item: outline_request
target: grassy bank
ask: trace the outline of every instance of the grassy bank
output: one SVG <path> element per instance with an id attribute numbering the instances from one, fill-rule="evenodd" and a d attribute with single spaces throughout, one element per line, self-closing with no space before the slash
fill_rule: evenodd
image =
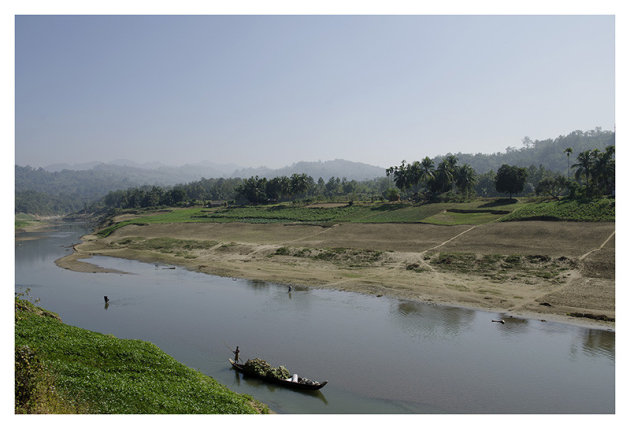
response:
<path id="1" fill-rule="evenodd" d="M 15 230 L 21 229 L 32 226 L 37 226 L 42 222 L 34 216 L 29 214 L 20 213 L 15 215 Z"/>
<path id="2" fill-rule="evenodd" d="M 543 202 L 536 204 L 529 204 L 514 211 L 502 220 L 509 221 L 536 220 L 571 221 L 589 222 L 606 221 L 615 221 L 615 199 L 602 199 L 597 201 L 583 202 L 572 200 L 566 200 Z"/>
<path id="3" fill-rule="evenodd" d="M 211 378 L 178 362 L 151 343 L 138 340 L 125 340 L 67 325 L 61 322 L 57 315 L 40 308 L 25 300 L 16 299 L 15 330 L 16 360 L 16 413 L 98 413 L 131 414 L 148 413 L 189 414 L 193 413 L 208 414 L 250 414 L 268 411 L 267 407 L 248 396 L 234 393 Z"/>

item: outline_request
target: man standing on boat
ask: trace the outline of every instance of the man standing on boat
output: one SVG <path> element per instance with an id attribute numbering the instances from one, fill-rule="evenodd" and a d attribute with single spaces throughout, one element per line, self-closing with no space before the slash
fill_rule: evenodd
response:
<path id="1" fill-rule="evenodd" d="M 240 350 L 239 352 L 239 348 L 237 345 L 236 350 L 233 351 L 235 359 L 234 357 L 235 364 L 236 362 L 237 364 L 239 360 L 239 356 Z"/>

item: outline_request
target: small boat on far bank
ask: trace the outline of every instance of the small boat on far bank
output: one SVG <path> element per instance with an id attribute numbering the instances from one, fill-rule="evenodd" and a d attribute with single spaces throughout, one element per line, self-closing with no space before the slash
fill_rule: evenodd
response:
<path id="1" fill-rule="evenodd" d="M 242 365 L 237 363 L 232 359 L 228 359 L 234 369 L 246 375 L 264 380 L 275 384 L 294 389 L 303 390 L 318 390 L 324 387 L 328 383 L 327 381 L 319 382 L 306 379 L 298 376 L 297 381 L 286 380 L 268 376 L 262 376 L 248 369 Z"/>

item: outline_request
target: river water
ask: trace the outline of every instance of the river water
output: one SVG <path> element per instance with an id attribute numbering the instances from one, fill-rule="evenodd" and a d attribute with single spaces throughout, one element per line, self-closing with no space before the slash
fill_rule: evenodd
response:
<path id="1" fill-rule="evenodd" d="M 53 261 L 73 250 L 69 246 L 87 232 L 83 224 L 62 224 L 50 232 L 25 234 L 39 239 L 16 242 L 16 293 L 30 288 L 30 296 L 40 299 L 39 305 L 58 313 L 66 324 L 120 337 L 150 341 L 179 361 L 210 376 L 235 391 L 251 395 L 279 413 L 615 413 L 615 333 L 557 323 L 508 318 L 499 314 L 342 292 L 295 287 L 291 292 L 283 285 L 213 276 L 165 266 L 107 257 L 92 257 L 91 263 L 133 274 L 78 273 L 58 268 Z M 227 360 L 238 344 L 243 360 L 256 356 L 312 379 L 330 382 L 318 393 L 297 392 L 246 378 L 232 370 Z M 490 322 L 495 318 L 505 318 L 505 325 Z M 103 295 L 111 298 L 106 308 Z"/>

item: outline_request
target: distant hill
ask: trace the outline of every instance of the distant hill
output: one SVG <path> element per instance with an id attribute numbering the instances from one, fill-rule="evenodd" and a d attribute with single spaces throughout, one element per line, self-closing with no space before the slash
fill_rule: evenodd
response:
<path id="1" fill-rule="evenodd" d="M 482 174 L 490 170 L 497 171 L 500 166 L 504 164 L 515 165 L 521 167 L 537 166 L 541 165 L 546 169 L 556 172 L 566 174 L 567 170 L 567 156 L 564 150 L 571 147 L 573 151 L 570 158 L 570 163 L 574 164 L 578 154 L 586 150 L 598 149 L 602 152 L 608 145 L 615 145 L 615 133 L 611 131 L 604 131 L 597 129 L 584 132 L 577 130 L 565 136 L 559 136 L 555 139 L 537 140 L 533 141 L 527 138 L 523 139 L 523 148 L 508 148 L 505 153 L 485 154 L 468 154 L 458 153 L 454 154 L 458 159 L 459 165 L 469 164 L 478 174 Z M 436 164 L 445 157 L 439 156 L 434 159 Z"/>
<path id="2" fill-rule="evenodd" d="M 140 164 L 126 160 L 119 160 L 108 163 L 94 162 L 79 164 L 53 164 L 40 169 L 30 169 L 35 172 L 42 170 L 49 173 L 53 173 L 53 182 L 57 182 L 60 177 L 76 176 L 84 179 L 85 171 L 91 171 L 90 176 L 107 180 L 112 177 L 124 178 L 128 186 L 154 185 L 167 186 L 195 181 L 205 178 L 246 178 L 254 176 L 271 178 L 279 176 L 289 176 L 295 173 L 300 174 L 304 173 L 312 177 L 316 180 L 321 177 L 327 180 L 331 177 L 345 177 L 349 180 L 366 180 L 385 176 L 385 168 L 358 162 L 337 159 L 332 161 L 304 162 L 298 162 L 291 165 L 277 169 L 271 169 L 266 167 L 248 168 L 241 167 L 234 164 L 220 164 L 205 162 L 174 167 L 157 163 L 149 164 Z M 16 179 L 16 189 L 20 188 Z"/>
<path id="3" fill-rule="evenodd" d="M 15 189 L 16 211 L 41 214 L 57 214 L 74 211 L 101 198 L 111 191 L 154 185 L 165 187 L 198 181 L 202 178 L 245 178 L 257 175 L 261 177 L 289 176 L 294 173 L 305 173 L 315 178 L 345 177 L 349 180 L 362 180 L 384 176 L 384 169 L 364 164 L 341 160 L 321 162 L 301 162 L 276 170 L 266 168 L 254 169 L 244 169 L 232 164 L 217 164 L 206 162 L 175 167 L 160 165 L 152 168 L 129 161 L 116 161 L 116 164 L 90 163 L 76 165 L 58 164 L 36 169 L 29 166 L 15 166 Z"/>
<path id="4" fill-rule="evenodd" d="M 256 176 L 270 178 L 281 176 L 290 176 L 293 174 L 306 174 L 312 177 L 317 181 L 321 176 L 325 181 L 332 177 L 346 178 L 352 180 L 362 181 L 385 176 L 385 168 L 358 162 L 354 162 L 338 159 L 330 161 L 306 162 L 302 161 L 279 169 L 270 169 L 265 167 L 255 168 L 247 168 L 235 171 L 231 176 L 245 178 Z"/>
<path id="5" fill-rule="evenodd" d="M 46 166 L 43 170 L 54 173 L 60 173 L 64 171 L 79 171 L 92 170 L 102 172 L 106 174 L 113 173 L 124 176 L 138 185 L 171 185 L 198 180 L 203 177 L 208 178 L 230 177 L 235 170 L 242 168 L 234 164 L 218 164 L 210 162 L 203 162 L 174 167 L 164 165 L 159 163 L 141 164 L 126 160 L 119 160 L 109 163 L 95 162 L 80 164 L 54 164 Z"/>

